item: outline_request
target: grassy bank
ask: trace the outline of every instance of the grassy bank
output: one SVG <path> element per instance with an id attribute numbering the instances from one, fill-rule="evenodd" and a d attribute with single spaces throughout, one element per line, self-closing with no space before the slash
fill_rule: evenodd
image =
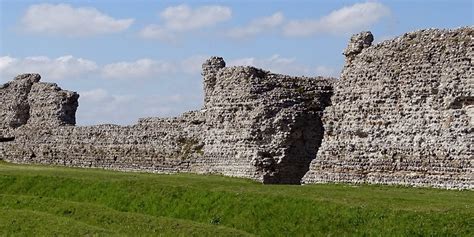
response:
<path id="1" fill-rule="evenodd" d="M 248 180 L 216 176 L 186 175 L 164 175 L 114 172 L 101 170 L 19 165 L 0 163 L 0 234 L 47 235 L 55 234 L 80 235 L 96 234 L 103 235 L 123 234 L 127 235 L 210 236 L 244 236 L 248 235 L 277 236 L 314 235 L 351 236 L 355 235 L 410 236 L 474 236 L 474 192 L 368 185 L 355 186 L 330 184 L 298 186 L 276 185 L 263 185 Z"/>

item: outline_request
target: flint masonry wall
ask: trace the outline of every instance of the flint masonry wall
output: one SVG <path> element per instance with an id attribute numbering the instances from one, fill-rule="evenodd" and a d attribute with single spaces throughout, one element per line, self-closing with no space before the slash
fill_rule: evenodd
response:
<path id="1" fill-rule="evenodd" d="M 202 156 L 202 149 L 203 145 L 196 134 L 200 134 L 201 117 L 198 112 L 189 112 L 178 118 L 150 118 L 140 119 L 138 124 L 131 126 L 103 125 L 80 127 L 75 127 L 75 115 L 78 104 L 78 93 L 63 90 L 55 84 L 39 82 L 40 78 L 39 74 L 25 74 L 17 77 L 0 88 L 1 105 L 0 159 L 18 163 L 37 163 L 84 167 L 96 167 L 123 170 L 138 170 L 170 173 L 184 171 L 190 171 L 190 163 L 200 161 L 197 157 Z"/>
<path id="2" fill-rule="evenodd" d="M 397 38 L 371 46 L 373 36 L 369 31 L 353 36 L 349 45 L 345 52 L 346 62 L 341 78 L 335 85 L 335 93 L 332 99 L 332 105 L 325 110 L 323 121 L 325 129 L 324 138 L 317 155 L 303 181 L 307 183 L 324 182 L 336 182 L 400 184 L 449 188 L 474 188 L 473 172 L 474 148 L 473 126 L 474 122 L 474 28 L 469 27 L 455 30 L 425 30 L 409 33 Z"/>
<path id="3" fill-rule="evenodd" d="M 79 127 L 69 126 L 60 126 L 47 129 L 29 124 L 21 127 L 15 131 L 15 141 L 4 143 L 5 151 L 3 155 L 4 159 L 18 163 L 38 163 L 82 167 L 95 167 L 120 170 L 170 173 L 191 171 L 190 166 L 195 162 L 199 162 L 203 145 L 196 136 L 199 132 L 196 113 L 190 112 L 181 117 L 164 119 L 154 118 L 141 119 L 138 124 L 130 126 L 104 125 Z"/>
<path id="4" fill-rule="evenodd" d="M 28 124 L 34 124 L 37 126 L 41 126 L 54 127 L 64 125 L 76 125 L 75 115 L 78 105 L 78 100 L 79 96 L 77 93 L 63 90 L 54 83 L 34 83 L 31 88 L 30 92 L 28 96 L 29 112 Z"/>
<path id="5" fill-rule="evenodd" d="M 251 67 L 225 67 L 225 62 L 220 58 L 215 57 L 208 60 L 203 66 L 206 96 L 205 110 L 207 132 L 204 141 L 204 161 L 205 167 L 200 170 L 205 173 L 219 173 L 232 176 L 247 177 L 267 183 L 300 183 L 303 176 L 308 170 L 309 164 L 314 157 L 321 142 L 323 131 L 321 120 L 322 112 L 329 103 L 334 79 L 320 78 L 291 77 L 277 74 Z"/>
<path id="6" fill-rule="evenodd" d="M 146 118 L 131 126 L 104 125 L 81 127 L 74 126 L 78 95 L 61 89 L 54 84 L 42 83 L 38 74 L 25 74 L 0 87 L 0 159 L 18 163 L 38 163 L 166 173 L 183 172 L 212 173 L 251 178 L 266 183 L 300 183 L 302 176 L 304 183 L 335 182 L 401 184 L 450 188 L 474 188 L 472 163 L 473 159 L 474 87 L 473 83 L 474 31 L 472 27 L 455 30 L 425 30 L 406 34 L 395 39 L 372 46 L 373 36 L 369 31 L 353 36 L 345 52 L 346 62 L 341 79 L 291 77 L 272 73 L 251 67 L 226 67 L 222 58 L 214 57 L 203 63 L 205 102 L 203 110 L 186 113 L 176 118 Z"/>
<path id="7" fill-rule="evenodd" d="M 322 124 L 320 120 L 323 109 L 329 104 L 333 80 L 321 78 L 299 78 L 275 74 L 251 67 L 235 67 L 227 68 L 222 58 L 213 57 L 203 64 L 203 73 L 205 85 L 205 104 L 202 111 L 189 112 L 175 118 L 150 118 L 140 119 L 138 124 L 130 126 L 104 125 L 80 127 L 74 127 L 78 94 L 62 90 L 54 84 L 39 83 L 39 75 L 33 74 L 20 76 L 11 83 L 18 87 L 6 86 L 0 90 L 8 104 L 14 104 L 20 113 L 12 113 L 5 118 L 3 133 L 9 132 L 0 143 L 0 159 L 18 163 L 36 163 L 83 167 L 95 167 L 120 170 L 129 170 L 168 173 L 180 172 L 213 173 L 250 178 L 267 183 L 300 183 L 302 176 L 307 172 L 310 161 L 314 158 L 322 138 Z M 24 97 L 7 96 L 10 92 L 8 87 Z M 12 106 L 5 106 L 5 110 L 11 110 Z"/>
<path id="8" fill-rule="evenodd" d="M 0 103 L 0 127 L 4 132 L 8 129 L 13 129 L 25 124 L 26 124 L 30 116 L 29 113 L 30 106 L 28 102 L 28 96 L 30 91 L 33 84 L 39 82 L 41 76 L 37 75 L 24 74 L 24 75 L 17 76 L 14 80 L 1 86 L 0 87 L 0 98 L 2 98 L 2 103 Z"/>
<path id="9" fill-rule="evenodd" d="M 26 124 L 34 124 L 38 126 L 56 127 L 62 125 L 75 125 L 75 113 L 78 106 L 77 100 L 79 96 L 77 93 L 63 90 L 53 83 L 39 83 L 40 75 L 36 74 L 23 74 L 15 78 L 11 82 L 4 84 L 0 87 L 0 98 L 2 98 L 2 103 L 0 103 L 0 111 L 3 111 L 0 115 L 0 132 L 6 132 Z"/>

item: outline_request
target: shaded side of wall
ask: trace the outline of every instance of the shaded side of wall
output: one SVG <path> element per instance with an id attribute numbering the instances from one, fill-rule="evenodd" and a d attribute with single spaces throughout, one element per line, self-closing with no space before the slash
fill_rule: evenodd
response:
<path id="1" fill-rule="evenodd" d="M 276 74 L 252 67 L 226 67 L 222 59 L 212 58 L 203 64 L 204 78 L 212 78 L 211 83 L 204 83 L 207 94 L 205 101 L 206 131 L 204 151 L 205 166 L 198 168 L 201 173 L 217 173 L 232 176 L 251 178 L 266 183 L 282 183 L 299 184 L 303 176 L 309 168 L 309 164 L 315 156 L 323 135 L 321 119 L 322 112 L 329 103 L 329 99 L 332 93 L 332 85 L 334 79 L 294 77 Z M 205 68 L 218 69 L 210 71 Z"/>

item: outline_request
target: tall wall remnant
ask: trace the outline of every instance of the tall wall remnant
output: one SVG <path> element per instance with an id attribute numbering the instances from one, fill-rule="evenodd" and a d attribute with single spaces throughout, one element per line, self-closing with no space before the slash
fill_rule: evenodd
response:
<path id="1" fill-rule="evenodd" d="M 27 124 L 38 126 L 44 126 L 75 125 L 75 115 L 78 105 L 77 101 L 79 96 L 77 93 L 63 90 L 53 83 L 40 83 L 40 74 L 23 74 L 14 78 L 14 80 L 5 84 L 0 87 L 0 96 L 2 99 L 2 103 L 0 103 L 0 109 L 2 112 L 0 115 L 0 126 L 1 130 L 14 129 Z"/>
<path id="2" fill-rule="evenodd" d="M 203 72 L 204 78 L 212 78 L 205 83 L 206 99 L 205 106 L 206 127 L 207 131 L 204 140 L 204 157 L 206 166 L 201 170 L 206 173 L 218 173 L 227 175 L 252 178 L 267 183 L 300 183 L 303 176 L 308 170 L 310 161 L 315 158 L 317 150 L 321 142 L 323 131 L 321 120 L 323 110 L 329 104 L 334 80 L 320 77 L 315 78 L 293 77 L 276 74 L 252 67 L 225 67 L 222 58 L 211 58 L 203 64 Z"/>
<path id="3" fill-rule="evenodd" d="M 40 80 L 40 76 L 37 74 L 23 74 L 15 77 L 13 81 L 7 83 L 0 86 L 0 96 L 2 99 L 2 103 L 0 103 L 0 125 L 2 130 L 13 129 L 21 126 L 22 125 L 26 124 L 30 116 L 29 112 L 30 106 L 28 102 L 28 96 L 32 86 Z"/>
<path id="4" fill-rule="evenodd" d="M 473 188 L 474 132 L 473 116 L 474 102 L 474 29 L 469 27 L 455 30 L 423 30 L 406 34 L 400 37 L 371 46 L 373 36 L 369 31 L 353 36 L 345 52 L 346 62 L 341 78 L 335 85 L 335 92 L 332 98 L 332 105 L 325 110 L 323 119 L 325 130 L 323 142 L 316 158 L 312 163 L 311 168 L 304 178 L 304 183 L 325 182 L 362 182 L 392 184 L 402 184 L 451 188 Z"/>
<path id="5" fill-rule="evenodd" d="M 72 125 L 76 125 L 75 115 L 78 105 L 78 100 L 79 96 L 77 93 L 63 90 L 54 83 L 34 83 L 28 97 L 28 103 L 30 107 L 28 124 L 34 124 L 37 126 L 49 126 Z"/>

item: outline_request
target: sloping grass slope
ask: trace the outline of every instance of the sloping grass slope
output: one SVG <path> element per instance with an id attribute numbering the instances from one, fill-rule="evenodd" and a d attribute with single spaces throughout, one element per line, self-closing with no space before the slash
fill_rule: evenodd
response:
<path id="1" fill-rule="evenodd" d="M 298 235 L 331 236 L 474 236 L 474 192 L 403 187 L 366 185 L 356 186 L 328 184 L 299 186 L 277 185 L 263 185 L 248 180 L 216 176 L 186 175 L 164 175 L 116 172 L 93 169 L 81 169 L 54 167 L 17 165 L 0 163 L 0 234 L 46 234 L 87 235 L 92 234 L 105 235 L 220 236 L 260 235 L 265 236 L 293 236 Z"/>

